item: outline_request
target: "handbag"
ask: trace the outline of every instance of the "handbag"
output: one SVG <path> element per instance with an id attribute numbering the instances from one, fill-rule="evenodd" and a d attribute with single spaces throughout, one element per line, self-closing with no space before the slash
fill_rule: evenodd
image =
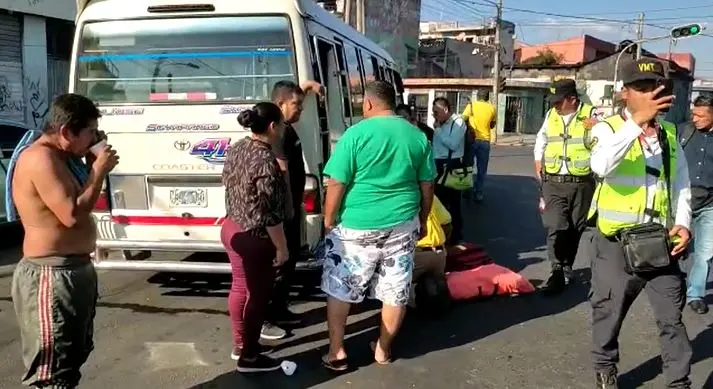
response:
<path id="1" fill-rule="evenodd" d="M 659 223 L 650 222 L 622 230 L 619 235 L 624 250 L 625 264 L 626 271 L 631 274 L 654 272 L 666 268 L 673 264 L 671 253 L 672 245 L 667 228 Z M 671 210 L 670 181 L 670 150 L 666 135 L 660 129 L 658 136 L 662 151 L 662 159 L 663 171 L 668 197 L 668 206 Z"/>
<path id="2" fill-rule="evenodd" d="M 463 167 L 448 169 L 447 174 L 445 173 L 442 181 L 442 185 L 455 190 L 462 191 L 470 190 L 473 185 L 473 167 L 467 166 L 468 167 Z"/>
<path id="3" fill-rule="evenodd" d="M 626 271 L 629 273 L 645 273 L 654 271 L 669 267 L 672 263 L 671 253 L 671 246 L 667 229 L 662 225 L 658 223 L 647 223 L 621 231 L 620 236 L 621 242 L 623 246 L 626 265 Z"/>

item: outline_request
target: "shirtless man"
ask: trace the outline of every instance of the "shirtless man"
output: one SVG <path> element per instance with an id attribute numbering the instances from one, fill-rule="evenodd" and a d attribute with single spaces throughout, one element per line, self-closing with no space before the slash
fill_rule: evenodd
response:
<path id="1" fill-rule="evenodd" d="M 52 104 L 48 121 L 42 135 L 20 155 L 14 171 L 12 197 L 25 231 L 23 246 L 24 257 L 17 266 L 13 276 L 12 297 L 21 332 L 23 357 L 27 371 L 23 379 L 25 385 L 42 388 L 76 388 L 81 377 L 80 369 L 93 349 L 93 323 L 98 295 L 97 276 L 89 255 L 95 250 L 96 232 L 94 222 L 90 214 L 99 195 L 107 175 L 118 163 L 116 152 L 106 145 L 85 169 L 70 169 L 70 161 L 86 156 L 99 137 L 98 125 L 99 111 L 89 99 L 75 94 L 65 94 L 56 98 Z"/>

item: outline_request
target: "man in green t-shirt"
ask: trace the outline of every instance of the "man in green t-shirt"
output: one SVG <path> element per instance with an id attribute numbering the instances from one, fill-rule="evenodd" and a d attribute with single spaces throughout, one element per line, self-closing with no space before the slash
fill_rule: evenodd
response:
<path id="1" fill-rule="evenodd" d="M 394 88 L 386 82 L 377 81 L 367 85 L 363 104 L 364 120 L 348 129 L 338 142 L 324 170 L 324 174 L 329 177 L 325 205 L 325 225 L 327 232 L 324 243 L 322 289 L 328 296 L 328 322 L 330 337 L 330 351 L 323 358 L 324 366 L 332 370 L 347 370 L 348 364 L 343 342 L 345 326 L 351 303 L 360 303 L 369 289 L 371 296 L 383 302 L 382 315 L 382 326 L 379 339 L 371 344 L 376 362 L 384 364 L 390 361 L 391 345 L 404 317 L 411 285 L 414 253 L 417 242 L 425 227 L 433 197 L 433 181 L 436 175 L 431 149 L 425 135 L 410 123 L 393 113 L 396 98 Z"/>

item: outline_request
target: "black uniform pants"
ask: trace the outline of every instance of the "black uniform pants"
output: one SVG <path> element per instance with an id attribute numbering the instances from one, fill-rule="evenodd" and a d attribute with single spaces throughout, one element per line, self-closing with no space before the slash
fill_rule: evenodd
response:
<path id="1" fill-rule="evenodd" d="M 434 193 L 451 215 L 452 223 L 451 221 L 452 230 L 449 243 L 455 244 L 459 242 L 463 239 L 462 228 L 461 199 L 462 195 L 461 191 L 450 188 L 440 184 L 436 184 Z M 436 159 L 435 161 L 437 172 L 438 180 L 440 180 L 445 172 L 447 167 L 449 164 L 454 166 L 462 163 L 459 159 L 452 160 L 444 159 Z"/>
<path id="2" fill-rule="evenodd" d="M 692 355 L 692 350 L 685 326 L 682 321 L 682 311 L 685 301 L 684 279 L 677 263 L 667 269 L 650 274 L 630 274 L 625 271 L 625 263 L 623 247 L 616 239 L 604 237 L 597 229 L 589 228 L 582 240 L 582 248 L 591 260 L 592 279 L 589 299 L 592 309 L 593 358 L 596 370 L 600 372 L 615 371 L 619 358 L 619 350 L 618 337 L 624 320 L 630 307 L 642 290 L 646 291 L 650 303 L 659 329 L 659 339 L 663 364 L 663 369 L 668 387 L 675 388 L 689 382 L 690 367 Z M 640 323 L 630 322 L 630 325 L 640 326 Z"/>
<path id="3" fill-rule="evenodd" d="M 587 216 L 595 188 L 595 183 L 593 179 L 582 182 L 556 182 L 545 177 L 542 187 L 542 192 L 545 202 L 545 209 L 543 215 L 544 226 L 547 230 L 547 250 L 553 269 L 558 270 L 565 266 L 571 267 L 574 263 L 581 235 L 585 228 Z"/>
<path id="4" fill-rule="evenodd" d="M 281 267 L 277 268 L 275 285 L 268 315 L 268 320 L 277 320 L 281 314 L 287 310 L 289 302 L 289 291 L 293 281 L 297 262 L 301 254 L 302 236 L 301 228 L 302 220 L 302 216 L 300 208 L 295 208 L 295 215 L 292 219 L 284 221 L 284 228 L 288 249 L 289 256 L 287 261 Z"/>

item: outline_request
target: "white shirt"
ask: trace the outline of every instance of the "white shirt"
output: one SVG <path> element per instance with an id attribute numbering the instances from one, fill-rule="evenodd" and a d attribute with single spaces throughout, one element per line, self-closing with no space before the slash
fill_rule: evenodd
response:
<path id="1" fill-rule="evenodd" d="M 434 129 L 434 137 L 432 147 L 433 154 L 435 159 L 447 159 L 449 156 L 449 151 L 452 159 L 462 158 L 464 154 L 465 140 L 465 132 L 467 128 L 465 121 L 459 115 L 453 114 L 447 121 L 440 126 L 436 125 Z"/>
<path id="2" fill-rule="evenodd" d="M 551 111 L 549 111 L 540 129 L 537 134 L 535 143 L 534 148 L 534 157 L 535 161 L 543 161 L 544 153 L 548 143 L 548 135 L 547 135 L 549 115 Z M 557 174 L 562 175 L 569 175 L 569 172 L 567 168 L 565 163 L 562 163 L 560 170 Z M 570 123 L 570 120 L 575 113 L 562 116 L 562 118 L 565 124 Z"/>
<path id="3" fill-rule="evenodd" d="M 605 122 L 599 122 L 592 129 L 592 141 L 595 142 L 592 149 L 590 162 L 592 171 L 600 177 L 605 177 L 611 174 L 623 159 L 628 151 L 638 140 L 643 131 L 633 120 L 627 119 L 623 126 L 618 131 L 613 132 L 609 124 Z M 671 185 L 671 202 L 675 225 L 679 225 L 690 229 L 691 217 L 691 203 L 690 180 L 686 160 L 681 146 L 676 142 L 676 168 L 675 178 Z M 661 146 L 656 136 L 645 136 L 645 141 L 648 147 L 642 147 L 647 166 L 660 170 L 663 170 Z M 653 203 L 658 181 L 657 177 L 647 174 L 646 178 L 647 192 L 647 208 L 653 208 Z M 625 110 L 624 116 L 630 118 L 629 110 Z"/>

